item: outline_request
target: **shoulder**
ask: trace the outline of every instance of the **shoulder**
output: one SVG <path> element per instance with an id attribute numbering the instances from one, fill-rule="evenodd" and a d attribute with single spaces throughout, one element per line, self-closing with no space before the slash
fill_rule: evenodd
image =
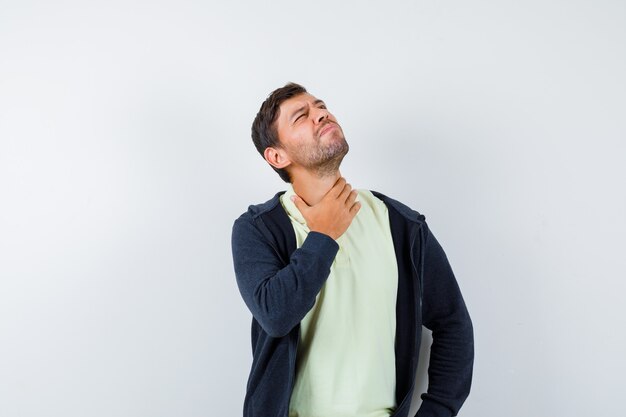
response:
<path id="1" fill-rule="evenodd" d="M 234 222 L 243 221 L 254 221 L 258 217 L 265 213 L 269 212 L 276 208 L 279 204 L 280 196 L 286 192 L 284 191 L 278 191 L 273 197 L 266 201 L 262 203 L 254 204 L 249 205 L 247 210 L 238 217 Z"/>
<path id="2" fill-rule="evenodd" d="M 290 243 L 289 231 L 293 232 L 288 215 L 280 201 L 281 196 L 284 195 L 285 191 L 279 191 L 270 199 L 262 203 L 250 205 L 246 212 L 242 213 L 234 222 L 232 228 L 232 237 L 233 241 L 247 240 L 251 239 L 256 240 L 263 240 L 269 242 L 275 242 Z"/>

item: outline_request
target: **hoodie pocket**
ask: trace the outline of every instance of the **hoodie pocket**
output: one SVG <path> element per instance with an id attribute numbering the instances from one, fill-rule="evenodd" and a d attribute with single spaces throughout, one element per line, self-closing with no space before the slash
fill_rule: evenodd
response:
<path id="1" fill-rule="evenodd" d="M 262 374 L 255 390 L 251 397 L 251 406 L 254 411 L 254 415 L 263 416 L 278 416 L 283 407 L 283 403 L 289 396 L 289 354 L 288 343 L 279 343 L 271 355 L 270 360 Z"/>

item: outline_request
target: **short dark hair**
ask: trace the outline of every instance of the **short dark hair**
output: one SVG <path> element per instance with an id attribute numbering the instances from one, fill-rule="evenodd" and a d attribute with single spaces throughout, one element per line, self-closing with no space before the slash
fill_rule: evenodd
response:
<path id="1" fill-rule="evenodd" d="M 276 121 L 280 113 L 280 105 L 285 101 L 293 97 L 308 92 L 303 86 L 290 82 L 284 86 L 273 91 L 263 103 L 253 122 L 251 132 L 253 142 L 258 152 L 264 157 L 264 152 L 267 147 L 281 147 L 278 136 Z M 270 165 L 279 175 L 283 181 L 290 183 L 291 181 L 289 174 L 286 169 L 282 169 L 276 168 L 270 164 Z"/>

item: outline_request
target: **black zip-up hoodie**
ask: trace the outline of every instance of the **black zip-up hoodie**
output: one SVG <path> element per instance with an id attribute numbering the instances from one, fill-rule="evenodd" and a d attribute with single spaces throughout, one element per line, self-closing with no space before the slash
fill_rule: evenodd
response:
<path id="1" fill-rule="evenodd" d="M 243 410 L 243 417 L 288 417 L 290 397 L 295 380 L 296 356 L 301 321 L 314 304 L 316 297 L 329 275 L 331 266 L 339 247 L 335 240 L 319 232 L 310 231 L 301 247 L 297 248 L 295 233 L 287 214 L 279 201 L 282 190 L 265 203 L 251 206 L 234 223 L 232 230 L 232 249 L 235 274 L 241 295 L 253 315 L 251 333 L 253 358 Z M 396 309 L 395 363 L 396 371 L 396 408 L 392 417 L 408 417 L 420 349 L 422 325 L 431 330 L 433 340 L 428 371 L 429 379 L 427 393 L 422 394 L 423 402 L 415 417 L 448 417 L 456 415 L 469 393 L 472 377 L 474 350 L 472 323 L 454 275 L 443 250 L 426 224 L 424 216 L 401 203 L 376 191 L 371 192 L 388 206 L 391 232 L 398 265 L 398 284 Z"/>

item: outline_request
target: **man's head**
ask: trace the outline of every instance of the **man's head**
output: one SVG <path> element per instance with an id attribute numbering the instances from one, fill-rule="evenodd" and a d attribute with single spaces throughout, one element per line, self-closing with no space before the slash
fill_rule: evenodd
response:
<path id="1" fill-rule="evenodd" d="M 257 150 L 285 182 L 293 182 L 293 174 L 302 170 L 311 171 L 320 177 L 336 172 L 343 158 L 349 149 L 341 128 L 334 117 L 326 108 L 324 102 L 309 94 L 304 87 L 293 83 L 289 83 L 275 91 L 264 101 L 252 125 L 252 138 Z"/>

